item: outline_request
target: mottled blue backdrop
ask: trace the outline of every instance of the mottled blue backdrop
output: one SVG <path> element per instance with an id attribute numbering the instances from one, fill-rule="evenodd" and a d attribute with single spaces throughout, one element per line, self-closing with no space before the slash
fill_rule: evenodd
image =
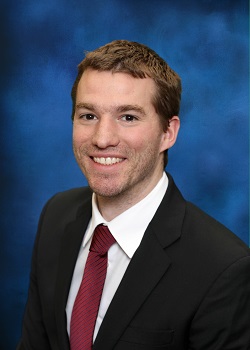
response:
<path id="1" fill-rule="evenodd" d="M 56 192 L 87 184 L 74 160 L 71 143 L 71 109 L 70 90 L 76 74 L 76 66 L 82 59 L 85 50 L 91 50 L 114 39 L 127 39 L 141 42 L 153 48 L 181 75 L 183 82 L 183 95 L 181 113 L 182 127 L 177 144 L 170 152 L 169 169 L 186 198 L 192 201 L 223 223 L 248 243 L 249 194 L 248 99 L 248 0 L 199 0 L 195 1 L 139 0 L 40 0 L 12 0 L 1 4 L 1 65 L 2 75 L 1 100 L 1 190 L 1 275 L 0 348 L 6 350 L 13 349 L 20 335 L 21 321 L 27 293 L 30 260 L 39 214 L 46 200 Z"/>

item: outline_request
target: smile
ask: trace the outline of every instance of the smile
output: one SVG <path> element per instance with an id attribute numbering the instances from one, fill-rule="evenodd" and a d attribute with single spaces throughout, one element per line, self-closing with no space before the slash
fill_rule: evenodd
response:
<path id="1" fill-rule="evenodd" d="M 98 163 L 102 165 L 111 165 L 122 162 L 125 159 L 121 158 L 108 157 L 106 158 L 102 157 L 98 158 L 99 157 L 93 157 L 94 162 Z"/>

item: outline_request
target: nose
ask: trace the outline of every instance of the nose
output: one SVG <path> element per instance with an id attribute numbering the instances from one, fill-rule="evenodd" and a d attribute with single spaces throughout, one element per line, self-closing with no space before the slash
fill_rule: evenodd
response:
<path id="1" fill-rule="evenodd" d="M 119 141 L 118 126 L 116 121 L 112 118 L 106 117 L 102 117 L 104 118 L 100 118 L 95 128 L 93 138 L 92 140 L 95 145 L 99 148 L 104 149 L 110 147 L 114 147 L 118 145 Z"/>

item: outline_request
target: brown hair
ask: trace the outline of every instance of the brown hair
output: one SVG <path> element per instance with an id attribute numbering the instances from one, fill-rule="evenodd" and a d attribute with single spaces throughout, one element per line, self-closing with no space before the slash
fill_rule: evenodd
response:
<path id="1" fill-rule="evenodd" d="M 142 44 L 125 40 L 116 40 L 86 54 L 86 56 L 78 66 L 78 74 L 74 83 L 71 94 L 73 104 L 72 113 L 72 119 L 74 119 L 76 98 L 78 84 L 85 70 L 89 68 L 100 71 L 104 71 L 121 72 L 126 73 L 136 78 L 144 78 L 149 77 L 154 80 L 156 87 L 156 92 L 152 99 L 152 103 L 161 120 L 164 131 L 166 130 L 169 124 L 169 120 L 174 116 L 178 116 L 180 107 L 181 93 L 181 80 L 177 73 L 173 71 L 165 61 L 153 50 Z M 167 163 L 167 152 L 165 152 L 165 166 Z"/>

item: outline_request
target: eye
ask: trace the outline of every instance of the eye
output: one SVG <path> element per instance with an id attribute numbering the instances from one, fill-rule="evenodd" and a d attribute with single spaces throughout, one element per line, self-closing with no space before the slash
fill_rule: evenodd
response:
<path id="1" fill-rule="evenodd" d="M 133 122 L 137 120 L 137 116 L 136 118 L 135 116 L 128 114 L 121 116 L 121 120 L 128 122 Z"/>
<path id="2" fill-rule="evenodd" d="M 87 114 L 83 114 L 79 116 L 79 118 L 87 121 L 95 120 L 96 118 L 96 116 L 92 114 L 88 113 Z"/>

